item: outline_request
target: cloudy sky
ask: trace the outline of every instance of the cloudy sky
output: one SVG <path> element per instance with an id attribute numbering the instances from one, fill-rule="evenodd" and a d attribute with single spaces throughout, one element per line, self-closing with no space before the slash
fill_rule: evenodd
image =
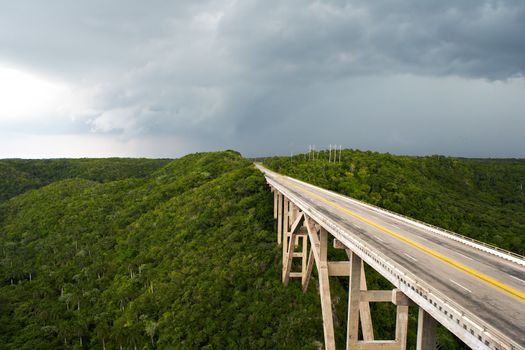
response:
<path id="1" fill-rule="evenodd" d="M 271 0 L 163 1 L 116 0 L 62 1 L 0 0 L 0 157 L 82 157 L 123 156 L 176 157 L 193 151 L 236 149 L 248 156 L 304 152 L 310 143 L 322 148 L 335 143 L 345 147 L 403 154 L 440 154 L 477 157 L 525 157 L 525 0 L 431 0 L 275 1 Z"/>

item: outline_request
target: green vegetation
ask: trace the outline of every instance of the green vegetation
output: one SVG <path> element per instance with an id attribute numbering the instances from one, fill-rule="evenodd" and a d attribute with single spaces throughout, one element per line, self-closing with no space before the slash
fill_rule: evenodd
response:
<path id="1" fill-rule="evenodd" d="M 142 178 L 129 171 L 130 178 L 102 183 L 85 179 L 65 179 L 15 197 L 1 204 L 0 229 L 0 349 L 50 349 L 61 348 L 126 349 L 173 348 L 189 349 L 258 348 L 309 348 L 322 339 L 318 296 L 314 287 L 307 295 L 296 288 L 283 289 L 279 274 L 280 252 L 274 241 L 271 196 L 260 173 L 236 152 L 192 154 L 172 162 Z"/>
<path id="2" fill-rule="evenodd" d="M 260 172 L 236 152 L 227 152 L 193 154 L 173 161 L 137 159 L 27 160 L 0 160 L 0 349 L 170 349 L 253 349 L 317 349 L 323 340 L 321 315 L 315 274 L 307 293 L 303 294 L 296 279 L 285 289 L 280 279 L 281 251 L 276 244 L 272 218 L 273 199 Z M 323 160 L 307 161 L 304 156 L 267 158 L 263 163 L 272 169 L 520 253 L 524 253 L 525 203 L 522 182 L 525 178 L 525 161 L 467 160 L 434 156 L 418 158 L 345 150 L 340 165 Z M 340 347 L 344 345 L 348 278 L 331 278 L 337 340 Z M 376 338 L 390 339 L 394 332 L 392 304 L 372 304 Z M 464 346 L 443 329 L 439 329 L 441 349 L 458 349 Z M 367 269 L 368 288 L 379 289 L 391 287 L 382 277 Z M 416 316 L 411 312 L 409 342 L 414 343 Z M 343 259 L 342 252 L 330 249 L 332 258 Z"/>
<path id="3" fill-rule="evenodd" d="M 143 177 L 155 170 L 167 164 L 169 160 L 112 158 L 100 159 L 89 159 L 61 159 L 39 160 L 5 159 L 0 161 L 0 202 L 22 193 L 30 189 L 35 189 L 59 180 L 70 178 L 81 178 L 101 182 L 105 182 L 134 177 Z"/>

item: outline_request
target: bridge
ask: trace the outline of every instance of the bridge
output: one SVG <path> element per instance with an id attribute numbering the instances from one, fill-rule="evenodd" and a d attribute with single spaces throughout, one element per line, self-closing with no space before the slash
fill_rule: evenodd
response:
<path id="1" fill-rule="evenodd" d="M 406 349 L 408 314 L 409 307 L 418 307 L 417 350 L 436 349 L 436 324 L 440 323 L 473 349 L 510 350 L 525 349 L 525 259 L 521 256 L 344 196 L 268 170 L 260 164 L 255 165 L 263 172 L 274 197 L 274 218 L 277 223 L 277 241 L 282 247 L 282 281 L 286 287 L 291 279 L 299 279 L 303 290 L 307 291 L 314 267 L 317 271 L 323 323 L 325 349 L 336 349 L 330 289 L 330 276 L 349 276 L 346 349 L 377 350 Z M 395 340 L 374 340 L 373 322 L 370 311 L 370 302 L 389 302 L 396 305 L 396 323 Z M 393 290 L 367 290 L 364 262 L 396 286 Z M 346 251 L 348 261 L 329 261 L 327 256 L 328 244 Z"/>

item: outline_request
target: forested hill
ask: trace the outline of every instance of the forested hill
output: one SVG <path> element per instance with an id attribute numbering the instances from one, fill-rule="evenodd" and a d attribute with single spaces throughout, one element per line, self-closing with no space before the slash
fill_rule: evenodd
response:
<path id="1" fill-rule="evenodd" d="M 525 160 L 509 159 L 467 159 L 439 156 L 417 157 L 401 156 L 353 150 L 342 150 L 341 162 L 327 162 L 330 156 L 328 151 L 317 152 L 315 158 L 304 154 L 291 157 L 280 157 L 266 158 L 263 163 L 273 170 L 311 183 L 456 232 L 525 255 Z"/>
<path id="2" fill-rule="evenodd" d="M 272 219 L 272 198 L 259 171 L 237 153 L 229 152 L 193 154 L 170 162 L 159 168 L 157 162 L 100 160 L 105 171 L 97 172 L 87 166 L 86 173 L 92 171 L 106 177 L 71 178 L 70 167 L 61 165 L 59 161 L 24 161 L 11 168 L 12 177 L 0 185 L 9 187 L 12 179 L 62 179 L 0 203 L 0 349 L 55 349 L 60 348 L 121 349 L 188 349 L 313 348 L 322 338 L 318 296 L 314 287 L 305 295 L 297 288 L 282 288 L 279 270 L 281 252 L 275 243 Z M 28 170 L 35 168 L 46 169 L 45 177 Z"/>
<path id="3" fill-rule="evenodd" d="M 59 180 L 70 178 L 81 178 L 100 182 L 104 182 L 133 177 L 143 177 L 155 170 L 167 164 L 170 160 L 158 159 L 129 159 L 125 158 L 91 159 L 86 158 L 84 159 L 59 159 L 41 160 L 7 159 L 0 160 L 0 202 L 20 194 L 30 189 L 35 189 Z"/>
<path id="4" fill-rule="evenodd" d="M 275 241 L 272 210 L 273 198 L 261 173 L 248 161 L 234 151 L 193 154 L 176 160 L 116 159 L 77 160 L 0 161 L 0 276 L 0 349 L 237 349 L 318 349 L 323 343 L 321 313 L 315 274 L 308 292 L 303 294 L 297 280 L 284 289 L 280 276 L 281 252 Z M 308 160 L 304 156 L 267 158 L 263 162 L 272 169 L 518 252 L 524 253 L 525 203 L 522 184 L 525 178 L 525 163 L 520 161 L 466 160 L 442 157 L 405 157 L 345 150 L 340 164 L 328 163 L 326 159 Z M 337 343 L 344 345 L 348 278 L 333 278 L 331 287 Z M 374 333 L 380 339 L 392 339 L 394 332 L 395 307 L 387 303 L 373 303 Z M 439 340 L 441 349 L 457 349 L 463 346 L 440 327 Z M 392 288 L 387 281 L 368 269 L 367 282 L 370 289 Z M 416 313 L 411 312 L 409 323 L 409 350 L 415 347 Z M 331 258 L 341 259 L 341 252 L 330 249 Z"/>

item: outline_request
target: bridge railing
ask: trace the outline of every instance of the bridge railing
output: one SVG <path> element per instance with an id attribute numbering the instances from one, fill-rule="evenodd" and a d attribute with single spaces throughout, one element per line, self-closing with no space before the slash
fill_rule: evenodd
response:
<path id="1" fill-rule="evenodd" d="M 322 190 L 330 193 L 330 194 L 357 202 L 361 205 L 372 209 L 376 211 L 383 212 L 395 217 L 403 219 L 406 222 L 414 222 L 435 233 L 440 234 L 446 233 L 448 235 L 456 238 L 456 241 L 467 241 L 465 243 L 470 242 L 469 246 L 479 249 L 476 245 L 484 247 L 483 251 L 496 255 L 502 258 L 516 263 L 525 267 L 525 257 L 517 253 L 509 251 L 491 244 L 477 240 L 473 238 L 430 224 L 378 206 L 347 196 L 342 195 L 333 191 L 322 188 L 320 188 Z M 319 188 L 313 185 L 287 176 L 286 178 L 296 182 L 298 181 L 312 187 Z M 496 254 L 488 250 L 492 250 L 500 253 L 501 254 Z M 504 255 L 506 255 L 515 259 L 510 259 Z"/>
<path id="2" fill-rule="evenodd" d="M 483 321 L 442 293 L 436 290 L 383 254 L 370 248 L 367 243 L 350 234 L 336 223 L 327 219 L 320 213 L 275 181 L 267 178 L 267 182 L 288 198 L 305 213 L 328 230 L 331 234 L 356 253 L 369 265 L 390 281 L 394 285 L 448 329 L 454 333 L 470 346 L 477 349 L 508 350 L 521 349 L 521 347 L 512 340 L 508 339 L 496 329 Z"/>

